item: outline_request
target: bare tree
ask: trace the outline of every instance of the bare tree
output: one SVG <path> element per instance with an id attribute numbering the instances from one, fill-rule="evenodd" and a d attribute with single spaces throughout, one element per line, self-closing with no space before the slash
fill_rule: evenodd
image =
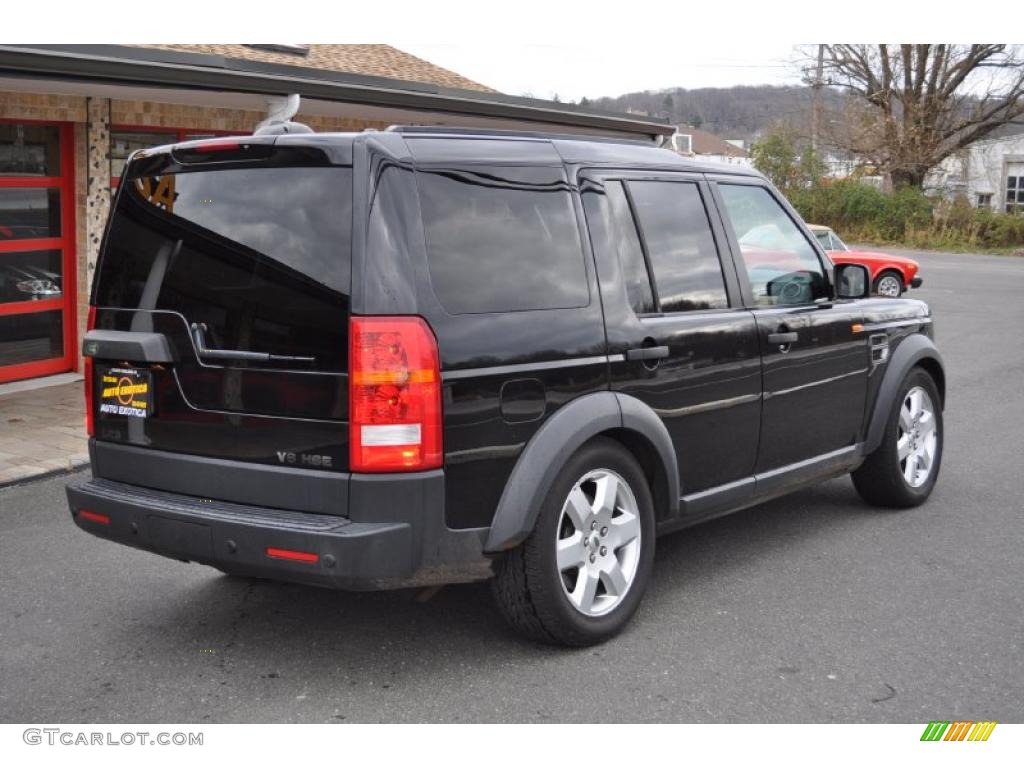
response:
<path id="1" fill-rule="evenodd" d="M 928 171 L 952 154 L 1024 114 L 1024 59 L 1018 46 L 1000 45 L 901 44 L 861 45 L 824 45 L 823 69 L 827 84 L 844 89 L 852 98 L 844 116 L 830 132 L 834 143 L 870 160 L 889 176 L 894 186 L 906 185 L 921 186 Z M 808 51 L 809 65 L 817 65 L 818 46 Z"/>

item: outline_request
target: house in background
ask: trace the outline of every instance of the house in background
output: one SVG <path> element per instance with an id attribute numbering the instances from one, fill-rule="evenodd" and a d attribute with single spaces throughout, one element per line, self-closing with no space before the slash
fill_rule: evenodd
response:
<path id="1" fill-rule="evenodd" d="M 706 131 L 681 124 L 667 146 L 681 155 L 703 161 L 750 167 L 754 165 L 742 140 L 726 140 Z"/>
<path id="2" fill-rule="evenodd" d="M 301 96 L 298 119 L 318 131 L 359 131 L 397 124 L 439 125 L 601 135 L 654 141 L 673 132 L 672 125 L 656 119 L 608 112 L 575 105 L 503 95 L 482 84 L 387 45 L 210 45 L 138 46 L 108 45 L 0 45 L 0 383 L 77 371 L 80 367 L 79 345 L 88 314 L 88 290 L 114 191 L 128 155 L 137 149 L 189 139 L 228 134 L 249 134 L 286 95 Z"/>
<path id="3" fill-rule="evenodd" d="M 952 199 L 963 195 L 973 206 L 1003 212 L 1024 212 L 1024 123 L 1011 123 L 1000 128 L 993 134 L 972 144 L 946 159 L 928 175 L 924 186 L 927 192 Z"/>

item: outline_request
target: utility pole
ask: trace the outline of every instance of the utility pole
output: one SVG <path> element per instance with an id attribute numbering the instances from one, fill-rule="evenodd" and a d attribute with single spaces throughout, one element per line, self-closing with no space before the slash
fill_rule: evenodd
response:
<path id="1" fill-rule="evenodd" d="M 821 113 L 821 92 L 823 87 L 824 73 L 824 45 L 819 43 L 815 77 L 812 83 L 812 112 L 811 135 L 811 148 L 816 154 L 818 150 Z"/>

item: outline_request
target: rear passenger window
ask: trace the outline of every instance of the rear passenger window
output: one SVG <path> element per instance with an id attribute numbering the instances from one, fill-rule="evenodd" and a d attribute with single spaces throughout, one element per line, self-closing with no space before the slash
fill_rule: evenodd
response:
<path id="1" fill-rule="evenodd" d="M 561 168 L 518 168 L 473 166 L 460 169 L 421 170 L 417 173 L 431 281 L 438 298 L 448 312 L 458 314 L 581 307 L 590 302 L 579 231 L 568 184 Z"/>
<path id="2" fill-rule="evenodd" d="M 729 306 L 720 263 L 707 214 L 696 183 L 659 181 L 630 181 L 628 185 L 647 249 L 661 312 L 672 312 L 724 308 Z"/>

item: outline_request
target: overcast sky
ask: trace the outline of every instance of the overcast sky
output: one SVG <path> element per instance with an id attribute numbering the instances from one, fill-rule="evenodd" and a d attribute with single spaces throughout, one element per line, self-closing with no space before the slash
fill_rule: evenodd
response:
<path id="1" fill-rule="evenodd" d="M 688 88 L 798 83 L 800 75 L 796 67 L 790 63 L 794 55 L 792 45 L 775 43 L 746 43 L 733 48 L 723 47 L 720 41 L 688 41 L 682 45 L 640 39 L 635 43 L 620 41 L 615 44 L 615 54 L 610 55 L 610 45 L 590 46 L 566 44 L 437 44 L 395 40 L 393 45 L 510 95 L 528 94 L 547 99 L 557 94 L 560 99 L 576 101 L 583 97 L 616 96 L 630 91 L 653 90 L 678 86 Z"/>

